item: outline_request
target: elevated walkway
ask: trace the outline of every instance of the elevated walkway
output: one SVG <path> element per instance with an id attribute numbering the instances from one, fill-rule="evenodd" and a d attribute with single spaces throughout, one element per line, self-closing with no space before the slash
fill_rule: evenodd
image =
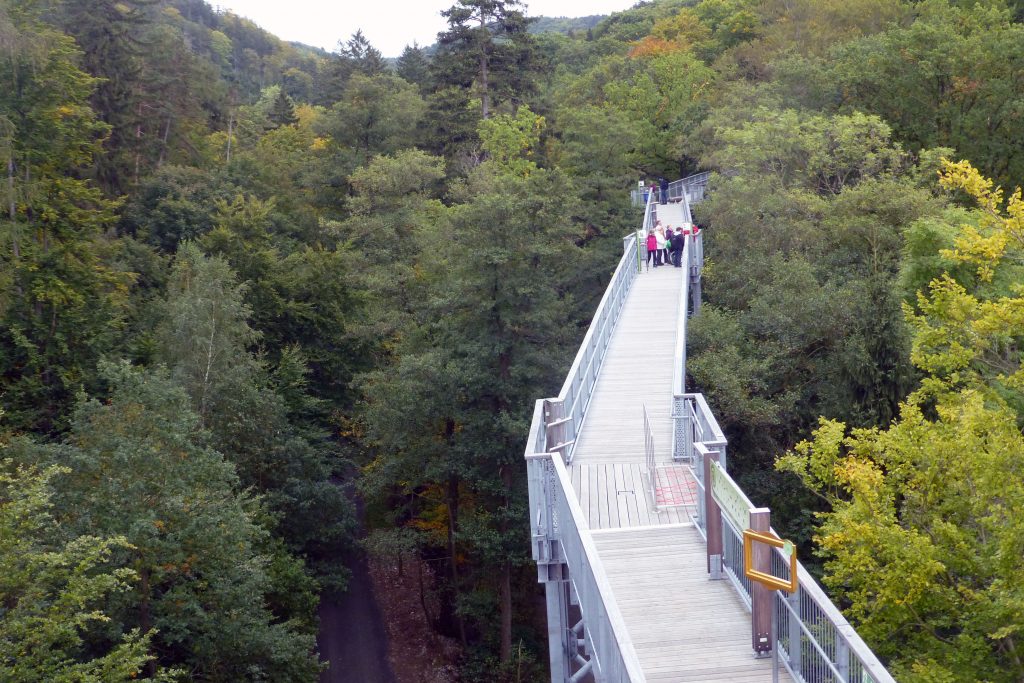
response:
<path id="1" fill-rule="evenodd" d="M 687 311 L 698 310 L 703 235 L 688 237 L 681 267 L 646 268 L 637 234 L 624 238 L 624 253 L 558 397 L 537 402 L 526 452 L 529 477 L 533 555 L 546 593 L 552 682 L 797 681 L 804 683 L 894 683 L 891 677 L 809 575 L 798 565 L 799 590 L 788 594 L 753 585 L 745 576 L 741 526 L 729 520 L 749 515 L 746 526 L 768 529 L 768 510 L 755 508 L 726 474 L 726 441 L 702 395 L 684 393 Z M 679 202 L 646 206 L 642 234 L 651 228 L 657 212 L 665 226 L 692 222 L 687 199 L 693 189 L 677 180 Z M 766 549 L 754 557 L 754 566 L 789 580 L 788 555 Z M 719 501 L 721 481 L 733 487 L 729 501 Z"/>
<path id="2" fill-rule="evenodd" d="M 771 660 L 755 658 L 750 648 L 750 618 L 741 599 L 726 582 L 707 582 L 704 541 L 689 517 L 696 510 L 697 483 L 686 466 L 676 465 L 688 494 L 681 505 L 656 505 L 663 487 L 650 485 L 645 452 L 644 406 L 648 412 L 656 463 L 671 463 L 673 394 L 672 385 L 682 282 L 686 269 L 668 266 L 647 269 L 634 280 L 611 340 L 575 448 L 569 472 L 646 681 L 771 681 Z M 675 208 L 676 226 L 684 221 L 678 205 L 661 205 Z"/>

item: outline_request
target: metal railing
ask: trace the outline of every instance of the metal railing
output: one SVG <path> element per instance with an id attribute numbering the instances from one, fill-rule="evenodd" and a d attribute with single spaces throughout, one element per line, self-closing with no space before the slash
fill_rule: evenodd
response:
<path id="1" fill-rule="evenodd" d="M 691 456 L 687 451 L 687 440 L 683 437 L 686 427 L 684 422 L 687 412 L 685 404 L 686 345 L 691 280 L 700 277 L 703 261 L 703 233 L 686 237 L 681 259 L 685 274 L 682 279 L 679 306 L 677 313 L 678 328 L 673 358 L 672 398 L 671 415 L 673 422 L 671 452 L 673 461 L 681 461 Z M 681 200 L 683 220 L 688 223 L 693 223 L 688 199 L 684 193 Z"/>
<path id="2" fill-rule="evenodd" d="M 798 563 L 797 568 L 799 588 L 795 593 L 787 595 L 777 591 L 773 601 L 776 646 L 780 660 L 795 680 L 810 683 L 854 682 L 859 683 L 895 683 L 894 679 L 802 565 Z M 789 563 L 777 548 L 772 551 L 772 574 L 789 580 Z"/>
<path id="3" fill-rule="evenodd" d="M 710 176 L 710 172 L 703 172 L 669 183 L 668 192 L 668 197 L 669 201 L 678 201 L 686 198 L 690 204 L 698 203 L 704 199 L 705 190 Z"/>
<path id="4" fill-rule="evenodd" d="M 777 590 L 773 599 L 774 622 L 777 626 L 775 641 L 780 661 L 795 680 L 804 683 L 895 683 L 894 679 L 802 565 L 797 563 L 799 589 L 788 596 Z M 705 504 L 704 458 L 713 451 L 718 452 L 720 464 L 725 467 L 725 439 L 703 396 L 699 394 L 685 395 L 690 417 L 686 420 L 689 437 L 703 439 L 692 444 L 693 462 L 691 469 L 698 484 L 699 494 L 694 523 L 707 538 L 707 516 Z M 742 532 L 722 515 L 723 571 L 749 609 L 751 605 L 751 585 L 745 574 Z M 789 580 L 789 560 L 781 551 L 773 548 L 771 574 Z M 754 508 L 749 499 L 744 498 L 746 506 Z"/>
<path id="5" fill-rule="evenodd" d="M 577 501 L 565 466 L 572 461 L 575 447 L 612 335 L 631 286 L 639 271 L 641 234 L 645 234 L 653 223 L 653 201 L 648 201 L 640 231 L 623 238 L 624 250 L 557 398 L 536 403 L 526 450 L 531 518 L 533 555 L 541 581 L 552 581 L 551 573 L 564 562 L 578 599 L 591 659 L 577 674 L 591 670 L 597 680 L 618 683 L 642 683 L 645 679 L 590 533 L 589 527 Z M 560 404 L 560 416 L 551 420 L 545 413 L 546 404 Z M 549 429 L 558 432 L 557 442 L 549 443 Z"/>
<path id="6" fill-rule="evenodd" d="M 543 529 L 544 539 L 533 544 L 558 556 L 535 558 L 539 565 L 542 561 L 560 560 L 567 565 L 583 621 L 596 680 L 612 683 L 641 683 L 645 680 L 639 661 L 591 535 L 586 519 L 578 503 L 566 467 L 556 453 L 527 455 L 531 500 L 537 495 L 545 495 L 549 504 L 550 518 L 545 519 L 543 509 L 538 509 L 538 517 L 534 520 L 534 540 L 538 540 L 537 529 Z M 543 402 L 539 400 L 534 418 L 541 416 Z"/>
<path id="7" fill-rule="evenodd" d="M 566 464 L 571 463 L 575 447 L 575 440 L 579 433 L 614 329 L 620 315 L 630 287 L 638 273 L 639 243 L 637 234 L 624 237 L 624 253 L 617 266 L 557 398 L 563 402 L 568 431 L 566 441 L 570 443 L 565 460 Z M 547 452 L 547 443 L 542 441 L 540 449 L 533 452 Z M 649 220 L 650 205 L 644 219 Z"/>
<path id="8" fill-rule="evenodd" d="M 645 404 L 642 405 L 643 417 L 645 460 L 647 471 L 649 492 L 652 500 L 657 508 L 657 466 L 655 454 L 655 446 L 653 433 L 648 412 Z"/>

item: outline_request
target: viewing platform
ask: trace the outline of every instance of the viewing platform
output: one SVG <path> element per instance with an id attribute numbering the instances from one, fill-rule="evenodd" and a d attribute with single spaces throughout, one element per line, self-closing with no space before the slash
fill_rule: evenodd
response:
<path id="1" fill-rule="evenodd" d="M 809 575 L 798 567 L 798 589 L 790 593 L 765 588 L 745 578 L 742 526 L 769 532 L 769 511 L 754 507 L 726 474 L 726 441 L 702 395 L 684 393 L 686 326 L 690 313 L 699 309 L 703 235 L 687 235 L 680 266 L 647 267 L 642 236 L 659 220 L 671 228 L 692 224 L 686 181 L 676 181 L 668 204 L 647 203 L 642 230 L 624 239 L 624 253 L 559 396 L 537 402 L 526 454 L 529 471 L 533 552 L 546 593 L 552 683 L 587 681 L 732 681 L 881 682 L 893 680 Z M 760 547 L 753 564 L 788 582 L 790 566 L 782 551 Z M 732 487 L 729 499 L 719 502 L 721 481 Z M 708 179 L 701 176 L 700 197 Z"/>

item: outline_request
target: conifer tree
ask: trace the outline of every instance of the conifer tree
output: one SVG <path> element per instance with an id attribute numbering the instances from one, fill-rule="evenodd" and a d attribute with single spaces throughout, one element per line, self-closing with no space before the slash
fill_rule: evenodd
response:
<path id="1" fill-rule="evenodd" d="M 279 89 L 278 93 L 268 113 L 268 119 L 274 128 L 287 125 L 292 125 L 298 122 L 291 98 L 285 93 L 283 89 Z"/>
<path id="2" fill-rule="evenodd" d="M 132 183 L 136 147 L 139 142 L 138 128 L 143 122 L 142 102 L 139 98 L 144 68 L 142 34 L 150 22 L 146 9 L 154 0 L 68 0 L 58 15 L 64 30 L 74 38 L 83 51 L 83 66 L 88 73 L 100 79 L 91 100 L 94 109 L 102 120 L 110 126 L 110 134 L 105 144 L 107 153 L 95 157 L 95 178 L 110 195 L 122 194 Z"/>
<path id="3" fill-rule="evenodd" d="M 355 70 L 367 76 L 372 76 L 386 71 L 386 65 L 382 55 L 369 41 L 359 28 L 344 45 L 341 53 L 351 59 Z"/>
<path id="4" fill-rule="evenodd" d="M 527 31 L 529 21 L 521 10 L 522 4 L 517 0 L 461 0 L 441 14 L 448 20 L 448 30 L 438 35 L 438 50 L 433 63 L 435 80 L 440 84 L 468 89 L 472 88 L 479 99 L 482 118 L 488 118 L 496 104 L 510 100 L 514 102 L 533 91 L 536 65 L 535 43 Z"/>
<path id="5" fill-rule="evenodd" d="M 430 72 L 429 61 L 423 49 L 415 42 L 411 45 L 406 45 L 396 64 L 396 73 L 406 81 L 419 87 L 421 93 L 425 93 L 429 87 L 430 81 Z"/>
<path id="6" fill-rule="evenodd" d="M 558 171 L 539 168 L 530 159 L 539 144 L 542 120 L 524 108 L 517 117 L 499 116 L 480 132 L 492 158 L 474 169 L 458 195 L 462 202 L 451 210 L 451 223 L 432 235 L 419 265 L 425 281 L 422 318 L 401 337 L 399 362 L 395 370 L 368 377 L 370 433 L 382 450 L 380 461 L 369 468 L 367 488 L 383 493 L 422 491 L 422 507 L 412 514 L 433 515 L 437 505 L 444 508 L 445 529 L 431 528 L 450 558 L 443 587 L 450 628 L 466 642 L 481 629 L 497 644 L 502 663 L 510 661 L 514 606 L 512 584 L 526 546 L 520 521 L 526 512 L 524 470 L 517 465 L 529 419 L 529 395 L 558 389 L 550 383 L 560 364 L 569 361 L 566 337 L 574 311 L 568 285 L 573 273 L 563 267 L 574 260 L 568 178 Z"/>

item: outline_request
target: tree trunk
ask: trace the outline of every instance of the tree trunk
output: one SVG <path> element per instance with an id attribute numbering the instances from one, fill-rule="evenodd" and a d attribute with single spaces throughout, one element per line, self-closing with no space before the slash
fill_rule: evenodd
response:
<path id="1" fill-rule="evenodd" d="M 233 110 L 229 115 L 229 121 L 228 134 L 226 154 L 226 163 L 230 166 L 231 158 L 231 152 L 233 129 L 234 117 Z"/>
<path id="2" fill-rule="evenodd" d="M 425 589 L 423 577 L 423 561 L 418 553 L 415 557 L 418 577 L 419 595 L 421 607 L 427 624 L 432 624 L 433 620 L 429 612 L 426 600 Z"/>
<path id="3" fill-rule="evenodd" d="M 490 113 L 488 73 L 488 61 L 485 47 L 481 45 L 480 66 L 480 82 L 481 92 L 482 118 L 487 119 Z M 486 19 L 483 12 L 481 12 L 480 21 L 480 27 L 483 32 L 487 32 Z"/>
<path id="4" fill-rule="evenodd" d="M 139 182 L 141 159 L 142 122 L 143 110 L 143 104 L 140 100 L 137 109 L 138 120 L 135 133 L 136 145 L 134 171 L 133 185 L 138 186 Z"/>
<path id="5" fill-rule="evenodd" d="M 512 646 L 512 607 L 511 580 L 512 566 L 510 561 L 506 560 L 503 564 L 500 591 L 500 662 L 505 663 L 510 662 Z"/>
<path id="6" fill-rule="evenodd" d="M 139 611 L 139 623 L 140 631 L 143 635 L 151 632 L 152 628 L 152 619 L 150 611 L 150 574 L 148 569 L 144 568 L 139 570 L 139 588 L 140 592 Z M 157 663 L 155 658 L 146 663 L 146 670 L 147 674 L 150 678 L 155 677 L 157 670 Z"/>
<path id="7" fill-rule="evenodd" d="M 450 572 L 453 594 L 456 599 L 460 596 L 459 578 L 456 553 L 456 539 L 458 526 L 459 486 L 459 478 L 453 475 L 448 478 L 447 503 L 449 521 L 448 530 L 448 548 Z M 458 613 L 457 606 L 454 613 L 460 640 L 464 648 L 469 646 L 463 617 Z"/>
<path id="8" fill-rule="evenodd" d="M 157 168 L 161 167 L 165 159 L 165 155 L 167 150 L 168 142 L 172 119 L 168 116 L 162 138 L 162 145 L 157 164 Z"/>
<path id="9" fill-rule="evenodd" d="M 502 569 L 500 589 L 500 662 L 505 663 L 510 662 L 512 646 L 512 600 L 511 583 L 512 565 L 510 559 L 506 559 L 502 565 Z M 507 509 L 510 504 L 509 498 L 513 484 L 513 475 L 512 468 L 506 465 L 501 467 L 501 476 L 505 489 L 505 505 Z M 501 522 L 501 535 L 503 539 L 509 533 L 507 520 Z"/>
<path id="10" fill-rule="evenodd" d="M 16 262 L 20 259 L 20 249 L 16 219 L 15 180 L 15 166 L 12 146 L 11 152 L 8 158 L 8 182 L 9 204 L 8 208 L 11 224 L 12 253 Z"/>

